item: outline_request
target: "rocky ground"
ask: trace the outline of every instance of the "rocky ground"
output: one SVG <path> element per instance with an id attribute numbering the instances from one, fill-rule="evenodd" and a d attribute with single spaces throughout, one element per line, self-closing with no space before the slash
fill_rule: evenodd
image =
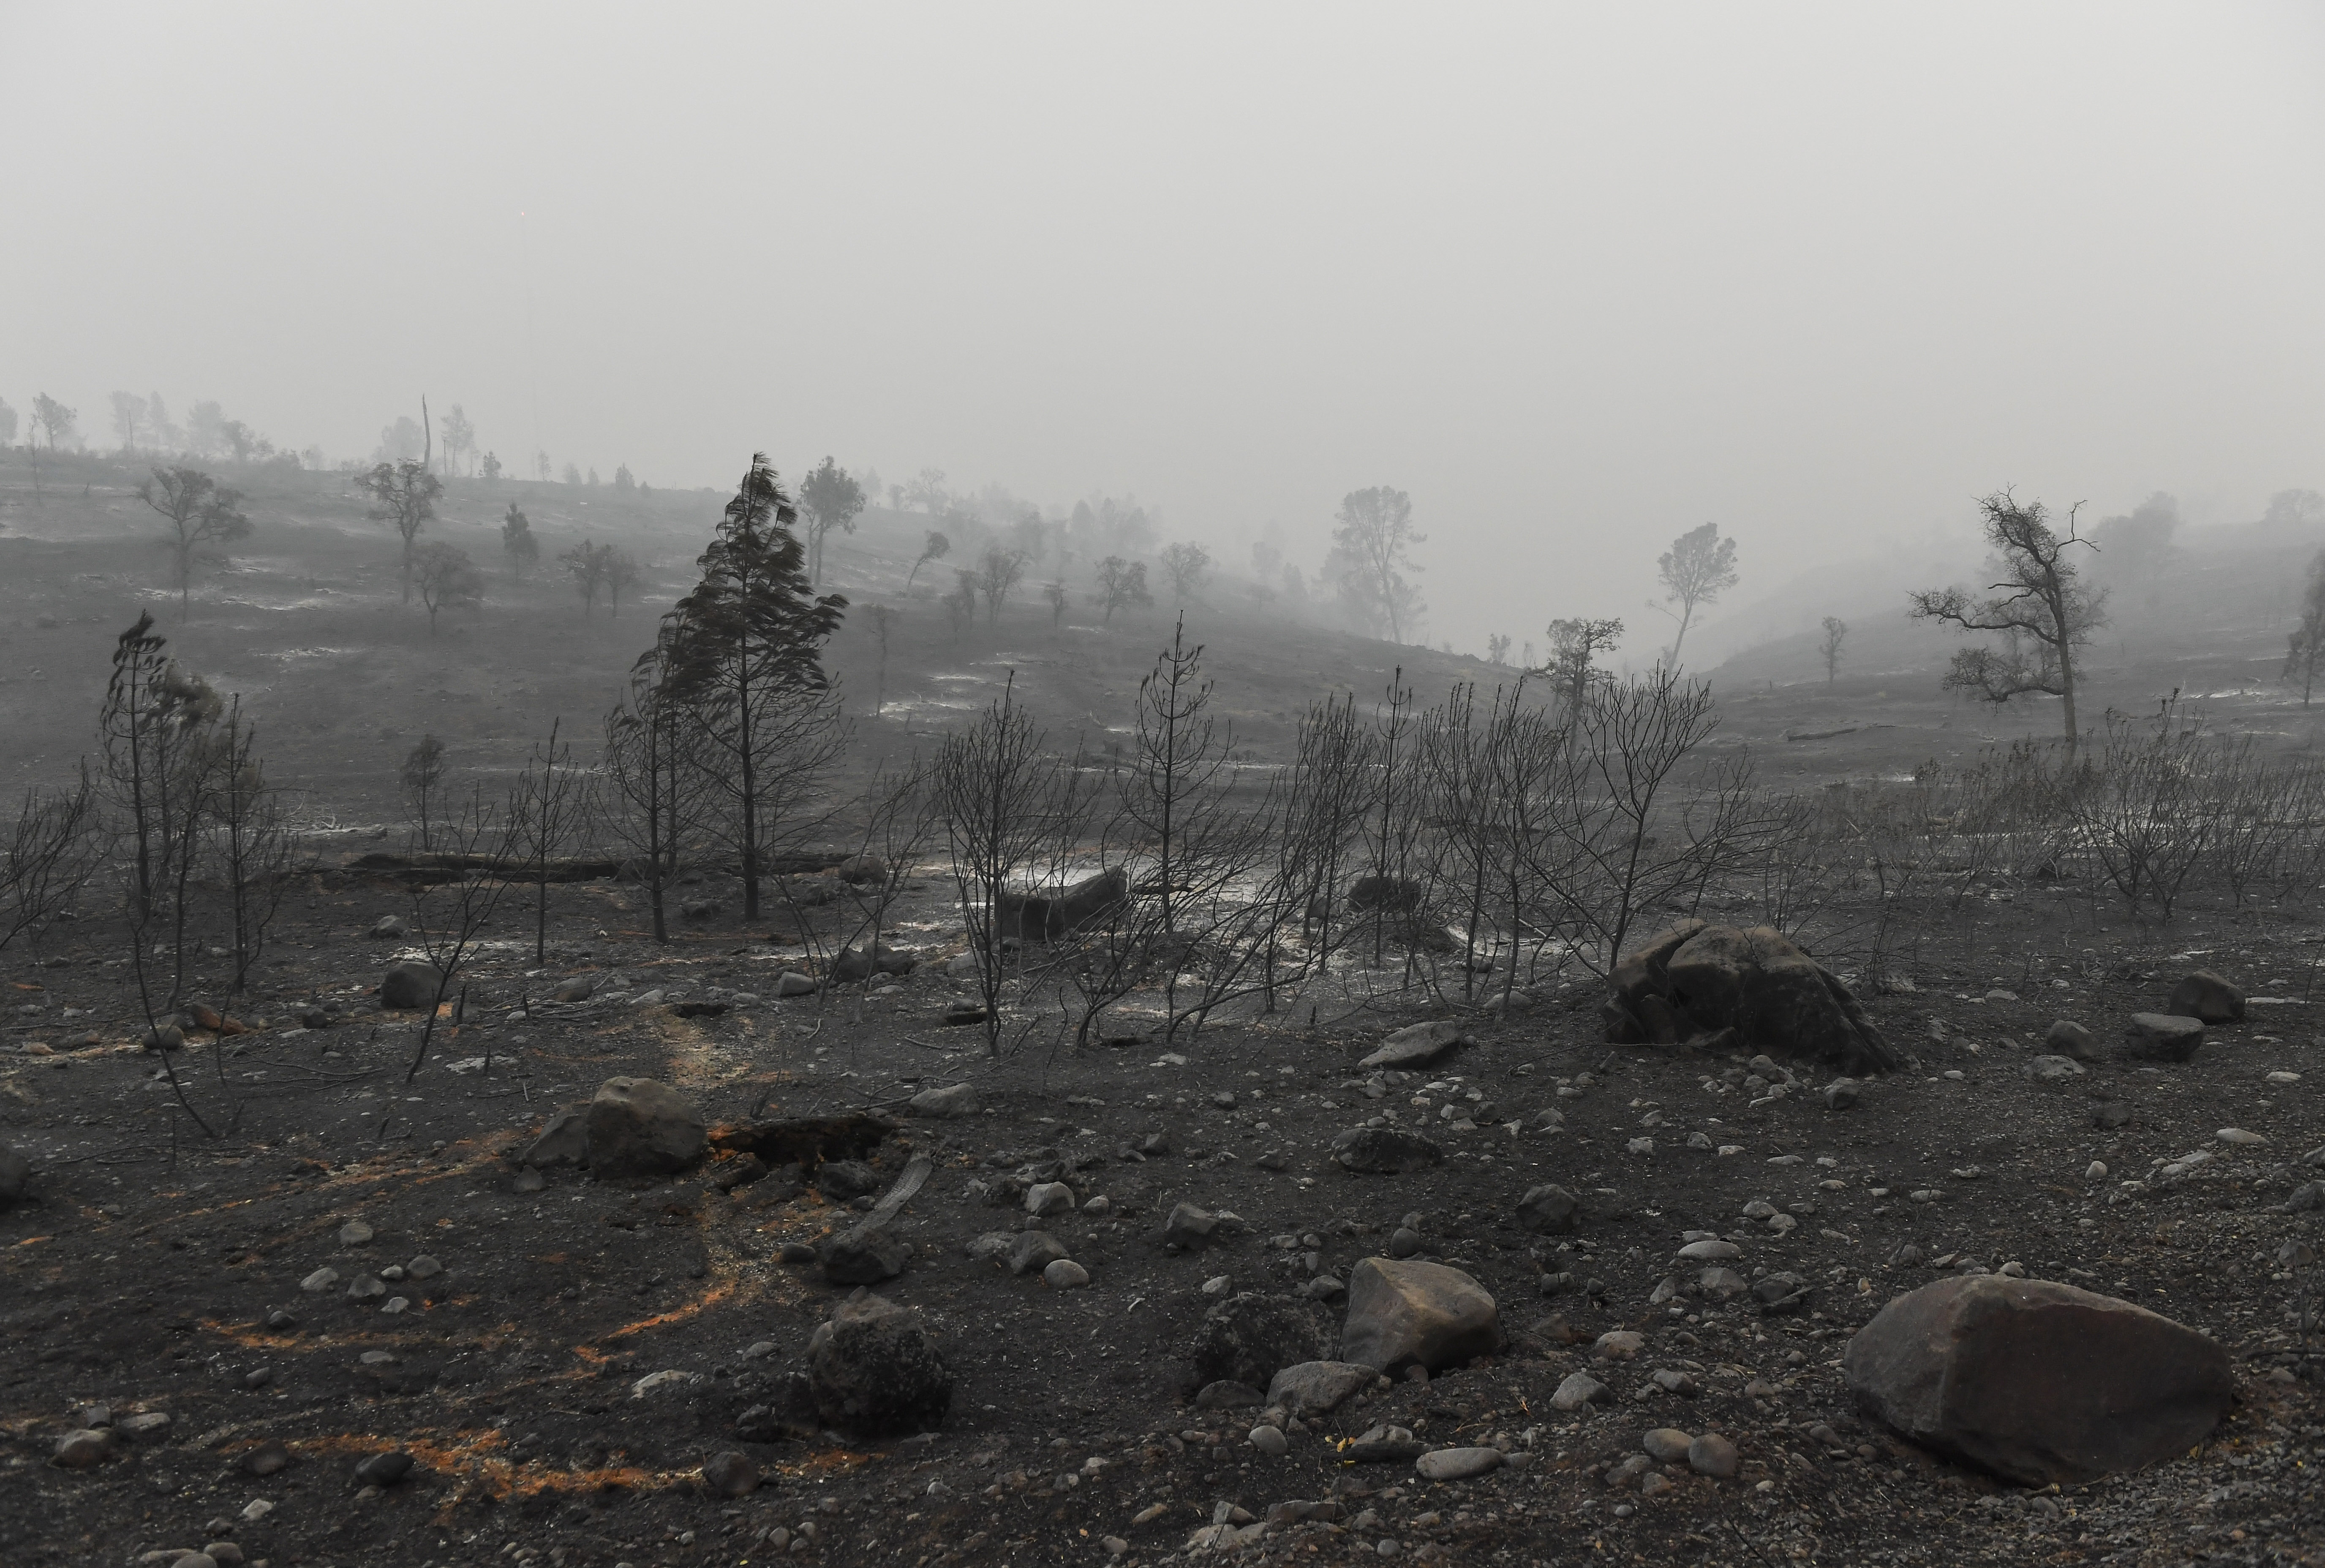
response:
<path id="1" fill-rule="evenodd" d="M 200 1137 L 137 1037 L 119 933 L 91 919 L 11 960 L 17 1004 L 0 1106 L 30 1177 L 0 1221 L 0 1552 L 9 1563 L 163 1563 L 217 1542 L 210 1560 L 299 1563 L 1081 1563 L 1450 1557 L 1490 1561 L 2283 1563 L 2325 1561 L 2318 1367 L 2300 1365 L 2285 1241 L 2317 1238 L 2324 1130 L 2303 942 L 2262 932 L 2125 965 L 2016 909 L 2006 976 L 1922 956 L 1919 989 L 1866 998 L 1907 1068 L 1828 1099 L 1825 1072 L 1663 1046 L 1607 1046 L 1592 991 L 1548 988 L 1531 1009 L 1459 1025 L 1468 1042 L 1413 1072 L 1357 1067 L 1419 1005 L 1364 1004 L 1354 975 L 1329 1007 L 1073 1055 L 1037 1043 L 994 1063 L 977 1029 L 945 1024 L 968 989 L 943 971 L 959 943 L 932 904 L 899 933 L 926 961 L 866 998 L 777 996 L 800 948 L 731 926 L 659 950 L 635 933 L 635 893 L 591 884 L 563 889 L 545 964 L 512 939 L 482 960 L 477 1004 L 409 1078 L 422 1021 L 369 997 L 399 943 L 365 935 L 393 888 L 334 877 L 291 907 L 293 928 L 240 1035 L 194 1031 L 171 1062 L 216 1137 Z M 2057 1280 L 2140 1304 L 2212 1335 L 2233 1357 L 2240 1402 L 2207 1443 L 2146 1471 L 2056 1490 L 2013 1487 L 1909 1445 L 1856 1414 L 1839 1369 L 1849 1337 L 1897 1294 L 1967 1270 Z M 1335 1335 L 1362 1260 L 1398 1255 L 1453 1265 L 1492 1294 L 1504 1345 L 1432 1378 L 1370 1380 L 1329 1413 L 1200 1400 L 1207 1313 L 1243 1296 L 1290 1304 Z M 803 1425 L 792 1390 L 814 1332 L 853 1292 L 818 1259 L 923 1156 L 928 1172 L 893 1222 L 910 1254 L 876 1294 L 920 1315 L 953 1380 L 935 1431 L 866 1442 Z M 894 1127 L 819 1166 L 719 1151 L 676 1176 L 610 1178 L 519 1162 L 552 1112 L 625 1075 L 669 1083 L 718 1127 L 880 1109 Z M 2200 963 L 2250 993 L 2248 1022 L 2213 1028 L 2184 1063 L 2118 1058 L 2113 1042 Z M 1361 1127 L 1423 1134 L 1440 1157 L 1403 1174 L 1357 1173 L 1333 1156 Z M 2099 1060 L 2029 1072 L 2059 1016 L 2088 1025 Z M 912 1095 L 964 1082 L 971 1114 L 909 1116 Z M 1579 1198 L 1571 1231 L 1520 1200 L 1552 1183 Z"/>

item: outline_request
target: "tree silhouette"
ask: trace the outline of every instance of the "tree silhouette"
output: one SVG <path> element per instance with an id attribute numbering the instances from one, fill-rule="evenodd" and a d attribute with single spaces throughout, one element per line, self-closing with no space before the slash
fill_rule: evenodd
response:
<path id="1" fill-rule="evenodd" d="M 1739 580 L 1735 564 L 1737 542 L 1718 537 L 1717 524 L 1708 523 L 1675 539 L 1672 548 L 1658 559 L 1658 575 L 1666 590 L 1664 606 L 1650 603 L 1649 608 L 1670 616 L 1669 603 L 1679 603 L 1678 628 L 1668 659 L 1672 668 L 1678 668 L 1680 651 L 1697 607 L 1715 602 L 1720 593 Z"/>
<path id="2" fill-rule="evenodd" d="M 163 518 L 168 530 L 162 543 L 171 552 L 181 604 L 181 620 L 190 615 L 190 583 L 197 552 L 206 545 L 228 543 L 249 535 L 251 522 L 239 509 L 243 497 L 237 491 L 218 486 L 210 476 L 189 467 L 156 468 L 138 489 L 139 497 Z"/>

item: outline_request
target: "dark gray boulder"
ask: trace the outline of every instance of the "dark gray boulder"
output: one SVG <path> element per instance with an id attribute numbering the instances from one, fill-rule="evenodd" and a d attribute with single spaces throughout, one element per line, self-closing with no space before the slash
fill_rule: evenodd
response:
<path id="1" fill-rule="evenodd" d="M 933 1429 L 943 1422 L 953 1391 L 953 1377 L 918 1313 L 860 1289 L 814 1331 L 807 1351 L 809 1386 L 818 1414 L 826 1424 L 855 1437 L 875 1437 L 895 1433 Z"/>

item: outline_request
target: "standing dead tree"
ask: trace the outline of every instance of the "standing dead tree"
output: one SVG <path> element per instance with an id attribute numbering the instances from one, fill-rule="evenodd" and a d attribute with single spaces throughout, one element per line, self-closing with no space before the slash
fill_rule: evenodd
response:
<path id="1" fill-rule="evenodd" d="M 535 892 L 535 964 L 546 964 L 546 932 L 552 863 L 580 838 L 592 808 L 590 775 L 574 766 L 570 746 L 560 739 L 561 719 L 554 719 L 547 740 L 535 746 L 511 793 L 508 813 L 518 858 Z"/>
<path id="2" fill-rule="evenodd" d="M 446 880 L 414 877 L 410 928 L 423 952 L 432 984 L 420 1040 L 404 1081 L 412 1081 L 427 1060 L 447 999 L 465 996 L 464 970 L 483 943 L 483 933 L 523 866 L 523 830 L 514 812 L 488 801 L 480 788 L 475 789 L 440 829 L 444 864 L 463 868 L 459 876 Z"/>
<path id="3" fill-rule="evenodd" d="M 683 691 L 674 689 L 668 654 L 677 632 L 666 620 L 662 637 L 634 666 L 625 697 L 607 717 L 605 753 L 608 829 L 631 852 L 631 862 L 648 892 L 655 942 L 669 942 L 665 893 L 688 858 L 702 845 L 713 804 L 701 738 Z"/>
<path id="4" fill-rule="evenodd" d="M 280 906 L 306 859 L 276 790 L 268 784 L 256 748 L 256 728 L 241 719 L 237 697 L 220 727 L 211 765 L 215 777 L 208 791 L 208 858 L 226 896 L 234 969 L 227 994 L 230 997 L 246 993 Z"/>
<path id="5" fill-rule="evenodd" d="M 2061 697 L 2067 756 L 2071 762 L 2078 746 L 2076 653 L 2104 621 L 2105 593 L 2085 590 L 2072 550 L 2097 548 L 2076 534 L 2075 519 L 2081 504 L 2070 510 L 2063 536 L 2052 530 L 2042 502 L 2022 505 L 2005 489 L 1979 499 L 1987 539 L 1996 553 L 2000 580 L 1989 585 L 1988 597 L 1978 599 L 1962 588 L 1917 591 L 1910 597 L 1913 617 L 1949 624 L 1963 632 L 2001 632 L 2004 645 L 1958 649 L 1943 683 L 1946 689 L 1968 691 L 1997 705 L 2021 695 L 2038 693 Z"/>
<path id="6" fill-rule="evenodd" d="M 1071 842 L 1087 807 L 1075 773 L 1045 750 L 1046 737 L 1014 697 L 1014 680 L 969 728 L 947 737 L 934 766 L 935 809 L 945 829 L 953 876 L 971 951 L 975 954 L 988 1053 L 997 1056 L 1001 1049 L 1001 1004 L 1006 979 L 1003 906 L 1014 886 L 1029 868 L 1055 857 L 1055 847 Z"/>
<path id="7" fill-rule="evenodd" d="M 37 936 L 59 911 L 68 906 L 96 869 L 101 849 L 97 812 L 96 787 L 85 763 L 75 784 L 59 790 L 28 790 L 22 798 L 14 820 L 0 826 L 0 951 L 28 932 Z"/>

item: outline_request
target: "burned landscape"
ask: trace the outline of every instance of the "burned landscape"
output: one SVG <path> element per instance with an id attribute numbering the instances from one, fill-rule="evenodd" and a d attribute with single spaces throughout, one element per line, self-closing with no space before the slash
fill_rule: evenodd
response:
<path id="1" fill-rule="evenodd" d="M 2271 4 L 2201 8 L 699 6 L 603 13 L 517 4 L 458 10 L 0 9 L 0 122 L 14 134 L 0 344 L 0 1563 L 161 1568 L 1544 1564 L 2325 1564 L 2325 561 L 2316 14 Z"/>

